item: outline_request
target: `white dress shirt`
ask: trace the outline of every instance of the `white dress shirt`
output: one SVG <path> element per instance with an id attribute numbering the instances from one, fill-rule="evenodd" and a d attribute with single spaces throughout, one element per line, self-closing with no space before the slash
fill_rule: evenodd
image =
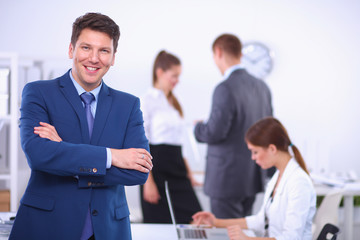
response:
<path id="1" fill-rule="evenodd" d="M 141 99 L 141 109 L 143 114 L 145 133 L 150 143 L 154 145 L 161 144 L 175 145 L 179 146 L 183 145 L 184 135 L 184 130 L 185 124 L 183 119 L 180 115 L 178 111 L 170 104 L 162 90 L 155 88 L 150 88 L 147 92 Z"/>
<path id="2" fill-rule="evenodd" d="M 273 190 L 279 175 L 279 171 L 276 172 L 269 182 L 265 192 L 263 204 L 258 214 L 251 216 L 245 218 L 249 229 L 253 230 L 260 236 L 264 236 L 265 232 L 264 224 L 265 226 L 265 210 L 269 221 L 268 235 L 279 240 L 312 240 L 312 231 L 311 233 L 312 222 L 316 209 L 316 194 L 311 179 L 299 165 L 295 159 L 291 159 L 287 165 L 277 188 L 272 202 L 269 205 L 268 202 L 270 195 Z"/>
<path id="3" fill-rule="evenodd" d="M 224 72 L 223 79 L 225 80 L 235 71 L 239 69 L 241 69 L 244 67 L 240 64 L 236 64 L 238 65 L 234 65 L 230 67 Z"/>

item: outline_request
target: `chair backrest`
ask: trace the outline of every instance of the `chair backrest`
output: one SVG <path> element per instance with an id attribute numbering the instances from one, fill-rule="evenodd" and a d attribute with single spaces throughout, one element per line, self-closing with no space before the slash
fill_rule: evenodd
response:
<path id="1" fill-rule="evenodd" d="M 343 191 L 341 190 L 335 189 L 326 194 L 318 209 L 314 218 L 314 231 L 313 235 L 315 240 L 317 236 L 319 236 L 320 232 L 324 227 L 327 223 L 333 224 L 334 225 L 338 225 L 338 213 L 339 205 L 343 195 Z"/>
<path id="2" fill-rule="evenodd" d="M 338 232 L 339 232 L 339 228 L 336 226 L 332 224 L 327 223 L 322 229 L 317 239 L 318 240 L 336 240 Z"/>

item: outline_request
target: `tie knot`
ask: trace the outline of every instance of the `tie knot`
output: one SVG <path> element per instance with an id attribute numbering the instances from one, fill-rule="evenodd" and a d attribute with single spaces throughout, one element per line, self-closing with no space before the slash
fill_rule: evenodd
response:
<path id="1" fill-rule="evenodd" d="M 81 94 L 80 97 L 85 104 L 87 105 L 91 104 L 91 101 L 92 103 L 95 99 L 94 95 L 91 93 L 85 92 Z"/>

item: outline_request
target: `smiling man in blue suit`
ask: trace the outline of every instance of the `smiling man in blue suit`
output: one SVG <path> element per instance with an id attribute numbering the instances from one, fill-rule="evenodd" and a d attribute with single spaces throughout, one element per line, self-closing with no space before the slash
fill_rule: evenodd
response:
<path id="1" fill-rule="evenodd" d="M 69 240 L 90 239 L 104 240 L 119 239 L 131 239 L 129 212 L 123 186 L 144 184 L 152 167 L 151 156 L 148 151 L 149 147 L 144 132 L 142 115 L 138 98 L 126 93 L 114 90 L 106 85 L 102 79 L 114 62 L 120 32 L 116 23 L 107 16 L 97 13 L 89 13 L 76 19 L 74 23 L 69 52 L 69 56 L 73 61 L 73 67 L 61 77 L 52 80 L 32 82 L 24 87 L 22 98 L 20 125 L 21 143 L 31 169 L 31 176 L 26 190 L 22 199 L 11 234 L 10 239 L 44 240 L 49 239 Z"/>

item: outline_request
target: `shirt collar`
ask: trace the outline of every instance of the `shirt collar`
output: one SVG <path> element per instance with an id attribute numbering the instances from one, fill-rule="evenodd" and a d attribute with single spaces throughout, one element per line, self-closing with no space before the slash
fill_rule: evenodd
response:
<path id="1" fill-rule="evenodd" d="M 72 75 L 72 71 L 69 71 L 69 74 L 72 81 L 79 95 L 79 97 L 82 93 L 86 92 L 76 81 L 73 77 Z M 102 86 L 102 81 L 101 84 L 96 88 L 89 92 L 92 93 L 94 95 L 95 99 L 96 102 L 98 98 L 98 96 Z"/>
<path id="2" fill-rule="evenodd" d="M 158 98 L 161 97 L 166 99 L 165 93 L 160 89 L 153 87 L 152 86 L 149 90 L 150 94 L 154 97 Z"/>
<path id="3" fill-rule="evenodd" d="M 235 64 L 237 65 L 234 65 L 227 69 L 224 73 L 224 79 L 226 79 L 236 70 L 243 68 L 244 67 L 240 64 Z"/>
<path id="4" fill-rule="evenodd" d="M 294 174 L 294 171 L 299 168 L 300 168 L 299 163 L 298 165 L 297 161 L 293 158 L 292 157 L 285 168 L 284 172 L 279 184 L 277 191 L 277 193 L 281 193 L 283 190 L 285 185 L 288 181 L 287 179 Z"/>

